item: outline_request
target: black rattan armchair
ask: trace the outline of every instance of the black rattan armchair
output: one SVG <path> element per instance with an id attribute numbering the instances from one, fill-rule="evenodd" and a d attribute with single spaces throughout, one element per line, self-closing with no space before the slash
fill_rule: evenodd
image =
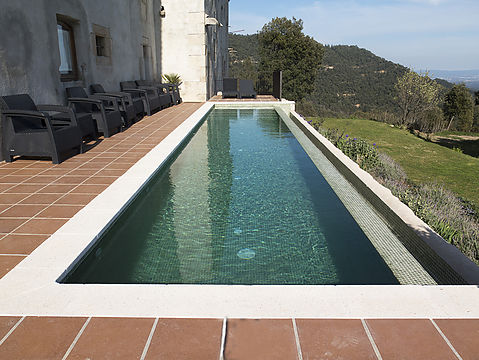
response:
<path id="1" fill-rule="evenodd" d="M 123 81 L 125 82 L 120 82 L 120 86 L 122 91 L 130 93 L 135 93 L 141 95 L 143 101 L 144 107 L 148 115 L 152 115 L 154 112 L 158 111 L 161 107 L 160 98 L 158 94 L 158 89 L 149 87 L 144 88 L 136 85 L 135 81 Z"/>
<path id="2" fill-rule="evenodd" d="M 51 157 L 53 163 L 57 164 L 70 155 L 83 152 L 82 134 L 75 115 L 71 108 L 51 105 L 36 106 L 29 94 L 19 94 L 0 97 L 0 105 L 2 116 L 2 141 L 3 159 L 7 162 L 13 161 L 13 156 L 42 156 Z M 65 120 L 63 124 L 58 126 L 54 125 L 51 117 L 47 111 L 52 111 L 65 114 L 65 118 L 70 121 Z"/>
<path id="3" fill-rule="evenodd" d="M 160 107 L 163 108 L 168 107 L 173 105 L 173 97 L 171 96 L 169 88 L 160 83 L 156 83 L 152 81 L 148 80 L 136 80 L 135 82 L 138 87 L 142 89 L 156 89 L 160 100 Z"/>
<path id="4" fill-rule="evenodd" d="M 253 82 L 250 80 L 239 80 L 239 92 L 240 98 L 256 98 L 257 94 L 254 90 L 253 86 Z"/>
<path id="5" fill-rule="evenodd" d="M 140 96 L 133 94 L 125 92 L 106 92 L 101 84 L 91 84 L 90 87 L 91 93 L 95 95 L 103 95 L 107 96 L 116 97 L 119 101 L 119 107 L 123 117 L 128 126 L 132 123 L 138 121 L 143 117 L 144 113 L 144 109 L 143 102 Z"/>
<path id="6" fill-rule="evenodd" d="M 88 96 L 84 88 L 80 87 L 70 87 L 66 89 L 69 105 L 73 108 L 76 113 L 81 114 L 87 113 L 91 114 L 96 123 L 99 132 L 103 133 L 104 137 L 107 138 L 111 136 L 115 133 L 121 131 L 122 127 L 122 119 L 116 98 L 99 95 Z"/>
<path id="7" fill-rule="evenodd" d="M 233 98 L 237 98 L 239 97 L 238 86 L 238 79 L 234 78 L 224 78 L 223 80 L 223 84 L 222 97 L 225 98 L 229 98 L 227 97 Z"/>

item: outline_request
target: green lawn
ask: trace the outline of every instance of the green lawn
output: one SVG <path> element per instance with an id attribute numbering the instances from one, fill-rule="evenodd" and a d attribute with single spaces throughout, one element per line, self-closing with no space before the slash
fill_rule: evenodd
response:
<path id="1" fill-rule="evenodd" d="M 416 183 L 435 182 L 446 185 L 445 187 L 479 206 L 479 159 L 421 139 L 404 130 L 399 129 L 386 124 L 368 120 L 348 119 L 326 119 L 322 126 L 329 128 L 336 128 L 352 137 L 359 137 L 377 144 L 379 151 L 385 152 L 401 165 L 410 179 Z"/>

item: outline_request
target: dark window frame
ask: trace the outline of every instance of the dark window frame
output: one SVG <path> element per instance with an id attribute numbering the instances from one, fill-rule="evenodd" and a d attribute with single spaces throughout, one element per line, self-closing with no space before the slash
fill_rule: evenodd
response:
<path id="1" fill-rule="evenodd" d="M 106 41 L 107 43 L 107 39 L 106 37 L 99 34 L 95 34 L 96 55 L 97 56 L 107 57 L 107 46 Z"/>
<path id="2" fill-rule="evenodd" d="M 76 52 L 74 34 L 74 29 L 72 25 L 57 15 L 57 26 L 59 25 L 65 30 L 69 33 L 70 49 L 70 53 L 72 64 L 72 69 L 69 73 L 65 74 L 60 73 L 60 78 L 62 82 L 75 81 L 79 79 L 79 74 L 78 69 Z"/>

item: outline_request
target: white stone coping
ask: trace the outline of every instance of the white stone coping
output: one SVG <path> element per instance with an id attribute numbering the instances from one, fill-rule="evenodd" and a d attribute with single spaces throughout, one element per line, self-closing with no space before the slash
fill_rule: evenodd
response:
<path id="1" fill-rule="evenodd" d="M 477 286 L 337 286 L 221 285 L 149 285 L 61 284 L 56 281 L 99 237 L 104 230 L 131 200 L 142 186 L 152 177 L 157 169 L 179 145 L 215 104 L 207 102 L 144 157 L 58 230 L 24 260 L 0 280 L 0 316 L 30 315 L 41 316 L 91 316 L 224 318 L 283 318 L 287 317 L 306 318 L 479 318 L 479 290 Z"/>

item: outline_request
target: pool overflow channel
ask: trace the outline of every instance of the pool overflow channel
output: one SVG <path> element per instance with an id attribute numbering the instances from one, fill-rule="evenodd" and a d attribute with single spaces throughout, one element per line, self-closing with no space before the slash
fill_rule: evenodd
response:
<path id="1" fill-rule="evenodd" d="M 281 109 L 237 109 L 224 106 L 213 110 L 198 125 L 123 213 L 61 281 L 67 283 L 202 284 L 310 285 L 329 284 L 435 284 L 445 280 L 430 275 L 397 236 L 397 232 L 371 204 L 344 177 L 306 133 L 299 122 Z"/>

